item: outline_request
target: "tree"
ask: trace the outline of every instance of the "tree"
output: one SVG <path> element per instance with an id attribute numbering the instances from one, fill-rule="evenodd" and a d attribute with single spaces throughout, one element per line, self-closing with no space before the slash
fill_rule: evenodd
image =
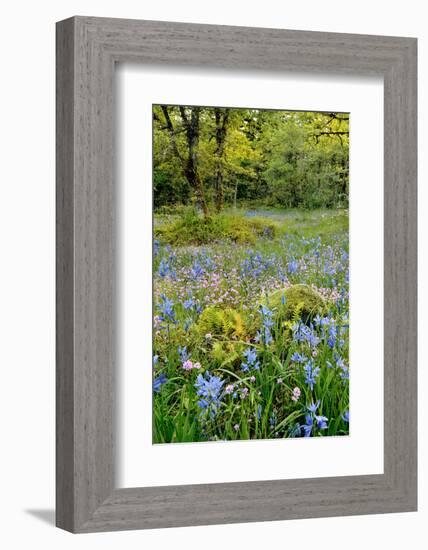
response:
<path id="1" fill-rule="evenodd" d="M 153 107 L 154 128 L 153 151 L 153 178 L 155 189 L 155 208 L 165 205 L 188 204 L 193 200 L 199 204 L 206 217 L 210 208 L 220 213 L 224 207 L 248 204 L 287 207 L 322 208 L 344 207 L 348 206 L 349 168 L 349 113 L 300 112 L 216 107 L 162 106 Z"/>
<path id="2" fill-rule="evenodd" d="M 221 211 L 223 207 L 223 158 L 225 146 L 227 129 L 229 117 L 229 109 L 214 108 L 216 131 L 215 135 L 216 137 L 216 149 L 215 153 L 216 157 L 216 177 L 215 175 L 216 197 L 215 201 L 217 213 Z"/>
<path id="3" fill-rule="evenodd" d="M 193 107 L 186 110 L 185 106 L 180 106 L 179 110 L 182 126 L 179 130 L 175 129 L 171 119 L 169 111 L 170 107 L 163 105 L 161 107 L 165 120 L 165 127 L 168 131 L 171 139 L 171 143 L 175 154 L 182 166 L 183 172 L 191 187 L 194 188 L 201 208 L 205 217 L 209 214 L 205 194 L 204 186 L 198 171 L 198 146 L 200 131 L 200 107 Z M 187 153 L 186 158 L 181 154 L 178 147 L 176 138 L 177 134 L 182 132 L 184 130 L 187 140 Z"/>

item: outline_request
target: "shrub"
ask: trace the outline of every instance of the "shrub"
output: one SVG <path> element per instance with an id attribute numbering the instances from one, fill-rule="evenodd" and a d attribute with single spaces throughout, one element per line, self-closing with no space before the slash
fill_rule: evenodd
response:
<path id="1" fill-rule="evenodd" d="M 297 284 L 285 289 L 278 290 L 269 296 L 267 300 L 269 308 L 274 310 L 277 314 L 282 316 L 286 320 L 291 320 L 295 314 L 299 314 L 299 316 L 305 323 L 311 321 L 317 314 L 323 314 L 326 309 L 326 304 L 324 298 L 316 291 L 309 286 L 304 284 Z"/>

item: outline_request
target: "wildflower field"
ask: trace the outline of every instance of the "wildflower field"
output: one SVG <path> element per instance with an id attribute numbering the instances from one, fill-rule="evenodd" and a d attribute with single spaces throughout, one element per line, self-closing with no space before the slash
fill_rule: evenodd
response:
<path id="1" fill-rule="evenodd" d="M 348 215 L 346 210 L 318 210 L 308 211 L 271 209 L 225 213 L 219 224 L 226 236 L 207 244 L 170 244 L 171 236 L 193 225 L 205 226 L 205 221 L 194 212 L 180 215 L 157 215 L 155 221 L 154 264 L 154 367 L 153 443 L 348 435 L 349 431 Z M 233 240 L 225 227 L 239 228 L 238 239 Z M 244 232 L 254 229 L 253 238 L 238 242 Z M 187 216 L 186 223 L 179 222 Z"/>
<path id="2" fill-rule="evenodd" d="M 288 111 L 244 108 L 173 105 L 153 105 L 153 443 L 167 443 L 349 435 L 349 267 L 348 252 L 349 159 L 349 113 Z"/>

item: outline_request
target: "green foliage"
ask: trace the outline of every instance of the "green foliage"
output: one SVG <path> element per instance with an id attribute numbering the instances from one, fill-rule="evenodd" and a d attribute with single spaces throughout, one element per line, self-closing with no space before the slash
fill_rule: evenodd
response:
<path id="1" fill-rule="evenodd" d="M 259 236 L 271 239 L 275 237 L 277 230 L 276 222 L 260 218 L 248 218 L 235 214 L 225 214 L 202 217 L 193 210 L 188 210 L 170 223 L 165 223 L 155 228 L 155 237 L 165 243 L 173 245 L 199 245 L 208 244 L 221 239 L 240 244 L 254 244 Z"/>
<path id="2" fill-rule="evenodd" d="M 196 152 L 198 172 L 207 203 L 214 209 L 218 169 L 222 174 L 222 191 L 225 207 L 251 202 L 275 207 L 290 208 L 344 208 L 348 207 L 349 167 L 349 115 L 345 113 L 333 113 L 276 111 L 252 109 L 230 109 L 222 156 L 218 156 L 216 141 L 215 107 L 198 108 L 200 114 Z M 178 107 L 168 106 L 168 110 L 174 129 L 174 140 L 167 127 L 161 106 L 154 106 L 153 162 L 154 203 L 156 209 L 165 205 L 198 203 L 197 189 L 185 177 L 185 167 L 189 154 L 186 143 L 186 128 Z M 184 107 L 189 118 L 192 107 Z"/>
<path id="3" fill-rule="evenodd" d="M 296 284 L 284 289 L 280 289 L 269 295 L 266 301 L 271 309 L 275 311 L 278 316 L 288 321 L 295 320 L 296 316 L 306 322 L 310 321 L 318 314 L 323 315 L 326 311 L 326 303 L 324 299 L 318 292 L 307 285 L 303 284 Z"/>
<path id="4" fill-rule="evenodd" d="M 202 335 L 211 334 L 212 336 L 223 337 L 238 339 L 243 339 L 246 334 L 246 329 L 245 322 L 241 314 L 232 308 L 223 309 L 216 306 L 210 306 L 203 311 L 199 319 L 197 326 L 198 332 Z"/>

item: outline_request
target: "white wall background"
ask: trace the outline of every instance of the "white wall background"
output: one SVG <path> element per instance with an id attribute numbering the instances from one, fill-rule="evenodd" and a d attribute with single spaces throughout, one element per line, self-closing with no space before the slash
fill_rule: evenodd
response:
<path id="1" fill-rule="evenodd" d="M 424 369 L 428 353 L 421 345 L 419 389 L 420 399 L 419 424 L 420 500 L 419 513 L 190 528 L 74 536 L 53 528 L 54 484 L 54 92 L 54 22 L 74 14 L 314 30 L 414 36 L 419 37 L 419 115 L 420 139 L 419 172 L 421 214 L 428 208 L 426 182 L 428 169 L 424 156 L 428 143 L 428 71 L 428 30 L 423 1 L 409 0 L 405 3 L 388 0 L 355 0 L 351 2 L 336 0 L 294 2 L 235 0 L 218 0 L 209 3 L 198 0 L 162 0 L 143 2 L 128 0 L 70 0 L 66 2 L 43 0 L 37 2 L 15 0 L 4 5 L 1 11 L 0 34 L 1 47 L 0 180 L 2 195 L 0 202 L 1 277 L 0 290 L 0 361 L 2 376 L 0 388 L 0 453 L 1 469 L 0 516 L 1 520 L 0 543 L 3 548 L 79 549 L 140 548 L 208 549 L 236 545 L 250 549 L 271 544 L 321 550 L 350 549 L 385 547 L 391 550 L 421 546 L 417 541 L 426 539 L 428 485 L 425 465 L 428 461 L 427 430 L 428 411 L 422 400 L 427 388 L 428 375 Z M 420 216 L 420 281 L 428 279 L 425 234 L 427 228 L 426 216 Z M 425 317 L 420 315 L 420 334 L 427 333 L 428 327 Z M 421 309 L 428 296 L 422 282 L 420 288 Z"/>

